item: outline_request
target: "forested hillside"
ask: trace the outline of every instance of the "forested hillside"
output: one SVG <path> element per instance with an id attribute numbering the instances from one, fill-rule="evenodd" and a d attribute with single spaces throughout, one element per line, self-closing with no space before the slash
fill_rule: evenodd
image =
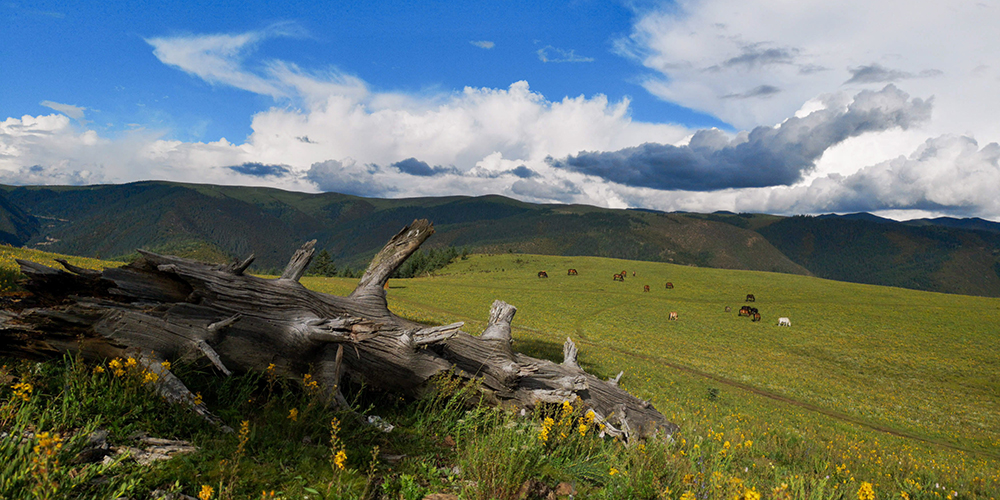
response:
<path id="1" fill-rule="evenodd" d="M 453 248 L 482 253 L 527 253 L 574 256 L 597 256 L 698 266 L 813 275 L 830 279 L 972 295 L 1000 296 L 1000 224 L 978 219 L 939 218 L 899 222 L 862 213 L 839 216 L 797 217 L 721 212 L 710 214 L 668 213 L 645 210 L 618 210 L 579 205 L 543 205 L 526 203 L 496 195 L 400 199 L 371 199 L 335 193 L 310 194 L 265 188 L 148 182 L 117 185 L 69 187 L 33 186 L 0 186 L 0 242 L 89 257 L 124 258 L 139 248 L 218 262 L 256 254 L 256 270 L 268 270 L 283 266 L 288 255 L 304 241 L 317 239 L 317 248 L 326 251 L 335 268 L 359 270 L 397 229 L 420 217 L 434 221 L 437 234 L 428 248 Z"/>

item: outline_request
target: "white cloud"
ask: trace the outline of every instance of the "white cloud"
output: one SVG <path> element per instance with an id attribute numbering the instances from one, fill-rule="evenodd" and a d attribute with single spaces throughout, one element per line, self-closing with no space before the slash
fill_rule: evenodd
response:
<path id="1" fill-rule="evenodd" d="M 483 49 L 491 49 L 495 47 L 495 42 L 490 41 L 481 40 L 483 41 L 470 41 L 470 44 Z"/>
<path id="2" fill-rule="evenodd" d="M 1000 64 L 983 27 L 993 22 L 993 11 L 972 15 L 979 7 L 963 5 L 953 7 L 968 32 L 947 25 L 934 32 L 931 20 L 944 18 L 937 5 L 916 4 L 913 18 L 903 16 L 901 28 L 887 21 L 902 5 L 876 4 L 870 21 L 828 3 L 754 5 L 725 0 L 680 3 L 681 15 L 651 14 L 639 20 L 632 38 L 618 46 L 662 75 L 644 82 L 648 89 L 674 102 L 713 114 L 744 129 L 794 123 L 816 111 L 845 109 L 861 90 L 879 90 L 889 79 L 915 98 L 935 98 L 931 120 L 908 129 L 861 133 L 826 149 L 803 180 L 792 186 L 691 192 L 632 187 L 553 166 L 546 158 L 565 158 L 583 151 L 616 151 L 648 143 L 684 145 L 696 132 L 676 125 L 637 122 L 630 117 L 630 100 L 610 101 L 602 95 L 550 99 L 518 81 L 505 88 L 474 88 L 420 95 L 376 91 L 359 78 L 335 69 L 302 68 L 288 61 L 255 59 L 254 47 L 273 36 L 299 36 L 293 26 L 284 25 L 244 34 L 162 37 L 147 39 L 162 62 L 213 84 L 229 86 L 276 98 L 280 105 L 253 115 L 251 135 L 241 145 L 224 141 L 191 143 L 163 140 L 164 131 L 140 130 L 111 140 L 68 118 L 85 107 L 52 103 L 63 115 L 11 118 L 0 123 L 0 183 L 66 183 L 121 182 L 151 178 L 226 184 L 265 185 L 302 191 L 331 190 L 378 196 L 427 196 L 499 193 L 528 201 L 586 203 L 605 206 L 701 211 L 728 210 L 803 213 L 856 209 L 1000 217 L 1000 209 L 989 188 L 997 186 L 997 145 L 978 146 L 973 137 L 988 141 L 1000 135 L 995 90 Z M 545 62 L 593 60 L 548 46 L 537 54 Z M 742 141 L 747 134 L 714 134 L 727 141 Z"/>
<path id="3" fill-rule="evenodd" d="M 811 98 L 847 85 L 848 91 L 867 84 L 880 86 L 889 81 L 905 82 L 905 89 L 913 95 L 935 96 L 938 106 L 935 124 L 929 128 L 932 135 L 971 129 L 999 136 L 1000 127 L 992 116 L 1000 101 L 995 89 L 1000 70 L 1000 43 L 994 35 L 1000 20 L 1000 7 L 974 2 L 871 0 L 778 2 L 734 0 L 681 0 L 672 8 L 646 14 L 637 22 L 630 37 L 617 44 L 620 53 L 632 56 L 659 74 L 644 83 L 650 91 L 670 101 L 707 112 L 743 129 L 778 123 Z M 724 99 L 731 95 L 743 95 L 762 86 L 781 90 L 760 99 Z"/>
<path id="4" fill-rule="evenodd" d="M 85 112 L 88 108 L 72 105 L 59 103 L 47 100 L 43 100 L 38 104 L 60 112 L 76 120 L 85 126 L 87 122 L 85 119 Z"/>
<path id="5" fill-rule="evenodd" d="M 536 51 L 539 60 L 545 63 L 553 62 L 556 63 L 570 63 L 593 62 L 595 58 L 576 55 L 574 50 L 565 50 L 549 45 Z"/>

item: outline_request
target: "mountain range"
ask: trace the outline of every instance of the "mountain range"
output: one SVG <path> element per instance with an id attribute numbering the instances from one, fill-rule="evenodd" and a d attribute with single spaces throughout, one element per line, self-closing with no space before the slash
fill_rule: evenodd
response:
<path id="1" fill-rule="evenodd" d="M 509 252 L 610 257 L 710 267 L 812 275 L 829 279 L 971 295 L 1000 296 L 1000 223 L 979 219 L 935 218 L 900 222 L 865 213 L 844 215 L 784 216 L 722 212 L 706 214 L 610 209 L 581 205 L 531 204 L 496 195 L 474 197 L 460 196 L 396 199 L 373 199 L 334 193 L 309 194 L 268 188 L 206 185 L 150 181 L 126 184 L 83 186 L 0 186 L 0 242 L 74 255 L 126 259 L 141 249 L 223 263 L 255 253 L 257 271 L 279 270 L 304 241 L 317 239 L 317 248 L 326 250 L 339 267 L 363 267 L 394 233 L 418 217 L 434 221 L 436 233 L 426 244 L 427 248 L 455 246 L 482 253 Z"/>

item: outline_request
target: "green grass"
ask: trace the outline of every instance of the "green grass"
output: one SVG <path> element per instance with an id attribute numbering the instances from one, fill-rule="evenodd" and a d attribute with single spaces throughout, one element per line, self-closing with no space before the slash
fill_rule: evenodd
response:
<path id="1" fill-rule="evenodd" d="M 124 461 L 114 469 L 78 468 L 74 480 L 65 467 L 58 475 L 60 491 L 78 491 L 81 498 L 105 498 L 123 491 L 138 497 L 160 487 L 196 496 L 205 484 L 216 490 L 213 498 L 261 498 L 261 490 L 285 498 L 421 498 L 424 493 L 451 491 L 465 498 L 514 498 L 525 480 L 573 484 L 577 498 L 830 498 L 855 499 L 866 482 L 879 498 L 945 498 L 956 492 L 960 498 L 997 498 L 1000 485 L 1000 300 L 842 283 L 792 275 L 721 270 L 596 258 L 505 254 L 469 256 L 429 277 L 389 281 L 389 307 L 404 317 L 436 325 L 466 320 L 465 331 L 482 332 L 492 300 L 501 299 L 519 307 L 514 322 L 515 350 L 561 362 L 561 344 L 569 336 L 580 346 L 579 360 L 586 370 L 607 378 L 624 369 L 623 387 L 653 404 L 682 428 L 673 442 L 656 440 L 631 448 L 577 429 L 585 415 L 548 407 L 526 417 L 474 405 L 470 390 L 444 378 L 429 398 L 413 402 L 355 386 L 350 393 L 361 416 L 377 415 L 397 425 L 388 435 L 361 423 L 354 414 L 330 411 L 301 384 L 250 373 L 225 379 L 179 366 L 175 371 L 234 429 L 247 421 L 247 434 L 222 434 L 146 392 L 139 377 L 116 377 L 73 359 L 39 364 L 6 361 L 0 395 L 2 430 L 11 436 L 50 431 L 78 437 L 93 428 L 109 429 L 112 441 L 124 444 L 135 431 L 192 440 L 201 450 L 146 469 Z M 35 441 L 7 438 L 0 440 L 5 463 L 25 465 L 0 474 L 0 482 L 17 477 L 19 491 L 0 484 L 0 497 L 27 498 L 44 483 L 33 461 Z M 329 293 L 348 294 L 357 280 L 341 278 L 303 278 L 305 286 Z M 747 293 L 754 293 L 764 321 L 756 324 L 735 315 Z M 37 387 L 27 401 L 17 397 L 14 384 L 26 381 Z M 343 471 L 334 465 L 335 435 L 348 457 Z M 545 440 L 539 436 L 546 415 L 554 420 Z M 625 269 L 630 274 L 624 283 L 612 282 L 611 275 Z M 779 315 L 791 318 L 792 328 L 776 327 Z M 65 446 L 63 465 L 71 458 L 74 444 Z M 334 417 L 341 423 L 336 434 L 329 427 Z M 678 321 L 666 321 L 669 311 L 679 312 Z M 546 270 L 551 278 L 537 279 L 537 271 Z"/>

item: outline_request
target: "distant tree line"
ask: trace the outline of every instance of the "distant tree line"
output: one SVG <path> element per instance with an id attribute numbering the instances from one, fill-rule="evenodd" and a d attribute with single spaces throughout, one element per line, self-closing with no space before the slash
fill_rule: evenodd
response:
<path id="1" fill-rule="evenodd" d="M 411 278 L 428 274 L 444 267 L 451 263 L 457 258 L 464 260 L 468 257 L 469 249 L 464 247 L 460 249 L 453 247 L 449 247 L 442 249 L 419 250 L 413 254 L 393 273 L 392 278 Z"/>

